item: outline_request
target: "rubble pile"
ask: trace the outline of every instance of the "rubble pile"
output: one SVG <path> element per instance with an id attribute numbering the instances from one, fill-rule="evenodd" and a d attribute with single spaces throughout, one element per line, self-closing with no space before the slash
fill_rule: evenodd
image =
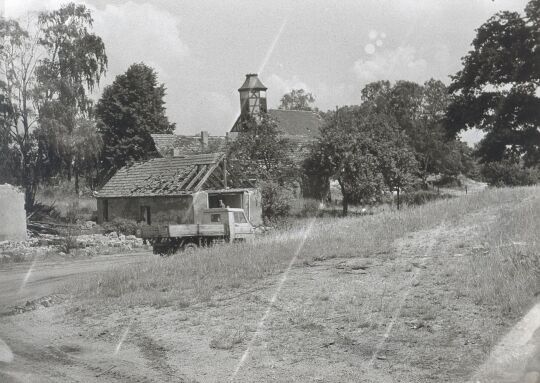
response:
<path id="1" fill-rule="evenodd" d="M 103 247 L 109 247 L 118 248 L 121 250 L 130 251 L 139 248 L 146 248 L 146 245 L 143 244 L 143 240 L 133 235 L 126 236 L 121 234 L 120 235 L 115 232 L 112 232 L 108 234 L 90 234 L 78 236 L 76 240 L 78 245 L 82 248 L 94 247 L 98 246 Z"/>
<path id="2" fill-rule="evenodd" d="M 103 254 L 110 254 L 133 251 L 139 249 L 147 249 L 151 247 L 147 244 L 144 244 L 142 239 L 132 235 L 124 235 L 113 232 L 108 234 L 92 234 L 74 235 L 70 237 L 48 234 L 43 234 L 31 238 L 25 241 L 0 241 L 0 261 L 22 261 L 54 255 L 66 256 L 66 254 L 60 249 L 65 248 L 66 241 L 71 241 L 71 247 L 70 255 L 81 256 L 91 256 Z"/>

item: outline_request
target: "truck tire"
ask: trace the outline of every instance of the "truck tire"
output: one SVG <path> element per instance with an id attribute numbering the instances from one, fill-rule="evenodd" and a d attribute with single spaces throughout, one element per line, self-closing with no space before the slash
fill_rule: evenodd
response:
<path id="1" fill-rule="evenodd" d="M 184 244 L 182 248 L 184 253 L 191 253 L 195 251 L 198 247 L 198 246 L 196 243 L 192 242 L 188 242 Z"/>

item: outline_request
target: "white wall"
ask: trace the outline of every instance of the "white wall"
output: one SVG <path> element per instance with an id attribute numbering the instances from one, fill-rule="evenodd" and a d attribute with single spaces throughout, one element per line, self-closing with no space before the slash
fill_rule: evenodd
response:
<path id="1" fill-rule="evenodd" d="M 13 186 L 8 184 L 0 185 L 0 241 L 6 240 L 17 241 L 22 241 L 27 239 L 26 232 L 26 214 L 24 206 L 24 192 Z"/>

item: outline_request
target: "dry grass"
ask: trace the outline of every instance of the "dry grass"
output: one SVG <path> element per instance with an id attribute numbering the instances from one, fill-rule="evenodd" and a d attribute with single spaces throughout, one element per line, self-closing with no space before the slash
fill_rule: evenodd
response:
<path id="1" fill-rule="evenodd" d="M 533 194 L 520 203 L 501 208 L 495 224 L 490 225 L 484 236 L 484 242 L 479 246 L 474 247 L 470 253 L 467 272 L 460 274 L 461 278 L 459 285 L 461 294 L 473 297 L 476 303 L 497 306 L 504 312 L 519 312 L 528 306 L 533 298 L 540 293 L 540 244 L 538 240 L 540 231 L 540 198 Z"/>
<path id="2" fill-rule="evenodd" d="M 539 199 L 534 197 L 540 191 L 538 187 L 529 188 L 494 189 L 461 198 L 439 201 L 416 208 L 383 212 L 377 215 L 351 218 L 320 218 L 313 222 L 306 220 L 300 222 L 292 229 L 260 238 L 251 243 L 227 245 L 201 250 L 191 255 L 181 255 L 169 258 L 151 258 L 140 264 L 113 269 L 99 275 L 86 278 L 69 287 L 78 301 L 85 305 L 99 305 L 103 307 L 134 306 L 150 305 L 157 306 L 185 306 L 211 300 L 217 292 L 228 292 L 270 275 L 282 272 L 297 251 L 298 256 L 297 265 L 317 259 L 361 257 L 378 257 L 388 260 L 399 256 L 392 247 L 395 240 L 418 231 L 433 228 L 444 222 L 449 225 L 459 226 L 464 217 L 487 208 L 494 209 L 508 208 L 504 211 L 505 219 L 499 220 L 487 235 L 486 240 L 489 244 L 489 257 L 472 257 L 470 270 L 460 270 L 461 278 L 466 281 L 463 294 L 475 294 L 476 299 L 483 301 L 504 299 L 512 307 L 521 306 L 528 300 L 521 296 L 530 289 L 538 275 L 538 269 L 530 268 L 531 263 L 538 267 L 538 246 L 534 234 L 539 232 Z M 513 241 L 526 244 L 506 246 Z M 531 201 L 522 204 L 527 197 Z M 511 209 L 519 204 L 519 209 Z"/>

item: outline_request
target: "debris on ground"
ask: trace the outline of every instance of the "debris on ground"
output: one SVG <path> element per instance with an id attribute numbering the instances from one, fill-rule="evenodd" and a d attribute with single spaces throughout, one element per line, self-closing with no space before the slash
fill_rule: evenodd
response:
<path id="1" fill-rule="evenodd" d="M 55 295 L 46 296 L 39 298 L 27 301 L 24 305 L 16 306 L 11 310 L 11 314 L 14 315 L 23 313 L 35 310 L 42 307 L 46 308 L 59 303 L 63 301 L 63 298 L 59 295 L 55 294 Z"/>
<path id="2" fill-rule="evenodd" d="M 74 235 L 67 239 L 65 236 L 50 234 L 43 234 L 32 237 L 25 241 L 0 241 L 0 262 L 12 261 L 13 262 L 21 262 L 38 258 L 43 258 L 55 255 L 66 256 L 66 241 L 70 240 L 70 256 L 92 256 L 100 254 L 109 254 L 121 251 L 126 252 L 143 249 L 148 249 L 150 245 L 144 244 L 142 239 L 132 235 L 119 235 L 115 232 L 107 234 L 92 234 Z"/>

